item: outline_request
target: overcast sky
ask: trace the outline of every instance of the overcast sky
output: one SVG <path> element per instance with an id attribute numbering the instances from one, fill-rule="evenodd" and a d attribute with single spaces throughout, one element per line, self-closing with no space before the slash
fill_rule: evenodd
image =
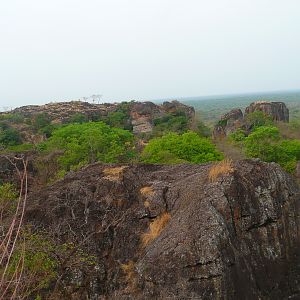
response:
<path id="1" fill-rule="evenodd" d="M 300 89 L 300 0 L 120 0 L 0 0 L 0 107 L 70 100 L 94 94 L 103 94 L 103 101 L 139 100 L 247 92 L 293 89 Z"/>

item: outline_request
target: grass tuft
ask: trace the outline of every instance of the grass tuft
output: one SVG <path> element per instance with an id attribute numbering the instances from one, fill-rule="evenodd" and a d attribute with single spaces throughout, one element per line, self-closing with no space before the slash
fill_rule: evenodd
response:
<path id="1" fill-rule="evenodd" d="M 208 177 L 210 182 L 215 182 L 218 178 L 219 176 L 223 175 L 227 175 L 233 172 L 234 170 L 232 164 L 232 160 L 228 159 L 225 159 L 224 161 L 218 162 L 213 165 L 209 171 Z"/>
<path id="2" fill-rule="evenodd" d="M 160 235 L 162 231 L 165 227 L 169 221 L 171 217 L 169 213 L 165 212 L 160 216 L 156 217 L 154 221 L 150 223 L 148 232 L 143 234 L 142 237 L 142 243 L 143 247 L 145 247 L 149 244 L 156 238 Z"/>
<path id="3" fill-rule="evenodd" d="M 122 167 L 106 168 L 103 171 L 103 172 L 105 176 L 103 177 L 111 181 L 118 181 L 122 179 L 124 169 L 128 166 L 120 166 Z"/>
<path id="4" fill-rule="evenodd" d="M 140 193 L 144 196 L 152 196 L 154 193 L 154 191 L 152 187 L 150 186 L 146 186 L 140 189 Z"/>

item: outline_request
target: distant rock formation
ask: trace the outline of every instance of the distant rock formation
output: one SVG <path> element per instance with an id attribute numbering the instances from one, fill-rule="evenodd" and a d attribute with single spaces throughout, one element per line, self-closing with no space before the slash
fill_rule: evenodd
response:
<path id="1" fill-rule="evenodd" d="M 256 111 L 261 111 L 272 118 L 275 121 L 289 122 L 289 111 L 285 104 L 286 103 L 280 102 L 257 101 L 250 104 L 245 110 L 245 115 L 252 113 Z"/>
<path id="2" fill-rule="evenodd" d="M 235 132 L 239 128 L 243 128 L 247 129 L 251 128 L 251 124 L 246 124 L 246 116 L 252 113 L 257 111 L 261 111 L 268 116 L 269 116 L 275 121 L 289 122 L 289 111 L 284 102 L 279 102 L 257 101 L 250 104 L 245 110 L 244 116 L 240 109 L 234 109 L 222 116 L 221 116 L 220 120 L 214 128 L 213 133 L 213 138 L 221 138 L 225 137 L 231 133 Z"/>
<path id="3" fill-rule="evenodd" d="M 134 102 L 131 107 L 130 112 L 131 122 L 133 126 L 133 133 L 138 134 L 151 132 L 153 128 L 153 121 L 158 118 L 160 118 L 168 114 L 173 114 L 177 112 L 183 112 L 187 116 L 191 123 L 193 122 L 195 115 L 195 111 L 193 107 L 185 105 L 175 100 L 171 102 L 165 102 L 161 105 L 157 105 L 151 102 Z"/>
<path id="4" fill-rule="evenodd" d="M 242 109 L 234 109 L 224 115 L 223 115 L 218 123 L 215 127 L 213 132 L 213 136 L 216 137 L 224 137 L 233 132 L 242 125 L 243 119 L 243 114 L 241 110 Z"/>
<path id="5" fill-rule="evenodd" d="M 262 299 L 298 299 L 300 294 L 299 250 L 300 244 L 299 189 L 288 174 L 275 164 L 264 163 L 258 160 L 247 160 L 234 163 L 232 172 L 212 182 L 207 179 L 211 164 L 193 165 L 112 165 L 94 164 L 74 173 L 39 192 L 32 193 L 28 200 L 29 205 L 26 214 L 26 223 L 52 234 L 62 243 L 77 241 L 89 255 L 96 258 L 95 267 L 85 271 L 85 261 L 69 269 L 59 269 L 63 274 L 58 274 L 63 282 L 64 298 L 69 299 L 75 294 L 77 299 Z M 143 247 L 142 242 L 144 235 L 149 234 L 149 224 L 155 224 L 157 233 Z M 165 224 L 161 222 L 164 215 Z"/>
<path id="6" fill-rule="evenodd" d="M 17 113 L 22 115 L 26 118 L 32 118 L 41 113 L 47 113 L 53 124 L 60 124 L 68 122 L 73 115 L 79 113 L 86 116 L 88 120 L 102 119 L 102 117 L 106 117 L 111 113 L 118 111 L 124 103 L 91 104 L 91 103 L 79 101 L 73 101 L 69 102 L 65 102 L 51 103 L 43 105 L 32 105 L 19 107 L 8 113 Z M 173 114 L 180 111 L 186 115 L 192 124 L 195 116 L 195 112 L 193 107 L 185 105 L 177 101 L 165 102 L 161 105 L 158 105 L 151 102 L 138 102 L 133 101 L 129 102 L 126 102 L 129 123 L 132 125 L 133 133 L 138 135 L 145 133 L 151 133 L 154 125 L 154 120 L 169 114 Z M 9 112 L 0 113 L 1 114 L 6 114 Z"/>

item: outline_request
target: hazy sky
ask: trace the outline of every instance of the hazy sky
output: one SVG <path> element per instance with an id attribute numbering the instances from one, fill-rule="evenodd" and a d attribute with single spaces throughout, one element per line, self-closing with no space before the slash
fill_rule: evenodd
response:
<path id="1" fill-rule="evenodd" d="M 0 107 L 40 103 L 76 99 L 94 94 L 103 94 L 103 101 L 116 101 L 134 99 L 139 100 L 193 96 L 300 88 L 300 0 L 123 0 L 0 0 Z"/>

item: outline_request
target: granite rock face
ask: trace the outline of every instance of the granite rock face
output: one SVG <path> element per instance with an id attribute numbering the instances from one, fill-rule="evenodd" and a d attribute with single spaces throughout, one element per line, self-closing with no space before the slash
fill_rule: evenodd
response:
<path id="1" fill-rule="evenodd" d="M 168 114 L 174 114 L 177 112 L 181 112 L 185 114 L 189 120 L 191 125 L 195 116 L 195 112 L 193 107 L 185 105 L 177 101 L 173 101 L 171 102 L 165 102 L 161 105 L 157 105 L 151 102 L 137 102 L 132 105 L 130 112 L 131 122 L 133 126 L 133 133 L 137 134 L 144 133 L 148 133 L 152 132 L 153 128 L 153 121 L 158 118 L 161 118 Z"/>
<path id="2" fill-rule="evenodd" d="M 53 124 L 60 124 L 68 122 L 72 116 L 79 113 L 85 115 L 88 120 L 98 120 L 106 117 L 111 113 L 119 111 L 123 103 L 92 104 L 87 102 L 79 101 L 71 101 L 69 102 L 63 102 L 51 103 L 43 105 L 30 105 L 17 108 L 9 113 L 17 113 L 27 118 L 33 119 L 37 115 L 41 113 L 47 113 L 48 116 Z M 184 113 L 192 124 L 195 116 L 195 112 L 193 107 L 185 105 L 177 101 L 165 102 L 161 105 L 158 105 L 151 102 L 127 102 L 128 123 L 132 126 L 134 135 L 135 134 L 151 133 L 154 125 L 154 119 L 179 112 Z M 29 127 L 24 124 L 24 129 L 20 128 L 21 124 L 18 124 L 20 132 L 24 132 L 24 141 L 32 143 L 37 138 L 42 139 L 42 137 L 38 137 L 30 133 Z"/>
<path id="3" fill-rule="evenodd" d="M 241 110 L 242 109 L 234 109 L 224 115 L 223 115 L 218 123 L 215 127 L 213 133 L 213 137 L 224 137 L 233 132 L 237 130 L 237 128 L 241 127 L 241 126 L 243 122 L 243 114 Z"/>
<path id="4" fill-rule="evenodd" d="M 275 121 L 289 122 L 289 111 L 285 104 L 286 103 L 280 102 L 257 101 L 250 104 L 245 110 L 245 115 L 252 113 L 256 111 L 261 111 L 272 118 Z"/>
<path id="5" fill-rule="evenodd" d="M 81 275 L 75 287 L 69 279 L 73 274 L 62 275 L 66 293 L 66 299 L 298 299 L 300 295 L 300 263 L 299 258 L 300 236 L 299 209 L 300 199 L 299 188 L 287 174 L 278 165 L 265 163 L 258 160 L 247 160 L 234 163 L 232 173 L 220 176 L 215 182 L 210 182 L 207 177 L 212 164 L 198 165 L 176 165 L 172 166 L 152 165 L 107 165 L 95 164 L 87 167 L 76 173 L 71 173 L 62 180 L 39 192 L 32 193 L 29 198 L 29 206 L 26 213 L 26 222 L 39 229 L 43 228 L 63 241 L 76 241 L 85 247 L 86 251 L 97 258 L 97 263 L 88 275 L 77 270 Z M 142 246 L 142 236 L 149 231 L 149 225 L 165 214 L 169 215 L 169 220 L 158 235 L 146 245 Z"/>
<path id="6" fill-rule="evenodd" d="M 240 109 L 234 109 L 229 112 L 221 117 L 219 123 L 214 127 L 213 134 L 213 138 L 223 138 L 234 132 L 239 128 L 244 129 L 248 132 L 251 128 L 253 124 L 248 124 L 246 118 L 248 114 L 258 111 L 261 111 L 268 116 L 270 116 L 274 121 L 289 122 L 289 111 L 285 104 L 282 102 L 257 101 L 250 104 L 245 110 L 244 116 Z"/>

